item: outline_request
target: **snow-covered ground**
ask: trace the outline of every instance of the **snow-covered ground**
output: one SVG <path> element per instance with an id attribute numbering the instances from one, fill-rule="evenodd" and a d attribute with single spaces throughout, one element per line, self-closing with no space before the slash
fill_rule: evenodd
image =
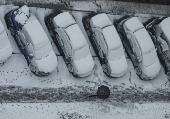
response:
<path id="1" fill-rule="evenodd" d="M 47 119 L 48 116 L 48 119 L 114 119 L 165 119 L 169 119 L 170 117 L 170 111 L 169 113 L 170 104 L 166 103 L 161 103 L 141 104 L 141 105 L 136 103 L 134 104 L 120 104 L 114 103 L 110 104 L 102 103 L 9 103 L 5 104 L 0 104 L 0 114 L 2 119 L 11 119 L 9 118 L 16 119 Z"/>

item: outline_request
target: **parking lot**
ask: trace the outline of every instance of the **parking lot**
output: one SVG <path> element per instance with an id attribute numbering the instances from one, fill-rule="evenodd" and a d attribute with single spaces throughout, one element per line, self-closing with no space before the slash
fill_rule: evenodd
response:
<path id="1" fill-rule="evenodd" d="M 33 74 L 30 70 L 24 57 L 21 53 L 14 39 L 11 35 L 9 31 L 6 27 L 6 23 L 4 19 L 4 15 L 11 10 L 16 8 L 19 6 L 9 5 L 0 5 L 0 19 L 3 23 L 7 31 L 10 42 L 12 44 L 13 52 L 12 56 L 4 65 L 0 66 L 0 95 L 1 97 L 0 102 L 42 102 L 40 103 L 49 102 L 85 102 L 83 101 L 98 102 L 100 103 L 103 102 L 95 97 L 88 97 L 92 95 L 95 95 L 97 90 L 98 86 L 105 85 L 109 87 L 111 91 L 111 97 L 104 102 L 114 102 L 115 105 L 120 106 L 121 101 L 127 103 L 127 102 L 134 103 L 134 102 L 141 103 L 158 101 L 169 102 L 169 89 L 170 83 L 167 78 L 162 67 L 160 72 L 157 77 L 149 81 L 145 81 L 140 79 L 135 73 L 133 65 L 131 61 L 127 55 L 128 67 L 129 65 L 128 71 L 125 75 L 119 78 L 112 78 L 107 76 L 103 72 L 97 55 L 96 55 L 84 29 L 82 22 L 83 17 L 89 14 L 88 12 L 74 11 L 69 11 L 75 18 L 88 43 L 93 59 L 95 63 L 95 69 L 91 75 L 87 77 L 83 78 L 77 78 L 68 72 L 68 70 L 62 56 L 61 56 L 50 35 L 44 22 L 44 18 L 48 15 L 53 12 L 53 9 L 47 8 L 30 7 L 31 12 L 37 17 L 42 26 L 51 42 L 54 51 L 58 59 L 58 67 L 51 75 L 44 77 L 39 77 Z M 141 22 L 144 23 L 153 17 L 158 16 L 162 16 L 169 13 L 165 12 L 161 12 L 165 14 L 133 14 L 138 17 Z M 108 12 L 108 15 L 111 21 L 113 22 L 125 16 L 125 14 L 121 14 L 123 15 Z M 107 108 L 111 109 L 110 104 L 102 106 L 100 112 L 104 107 Z M 89 10 L 99 9 L 95 5 Z M 103 110 L 104 115 L 110 115 L 109 112 L 113 111 L 104 112 Z M 98 104 L 94 106 L 97 111 L 98 106 L 101 107 Z M 8 105 L 3 107 L 7 108 L 6 109 L 12 105 Z M 97 116 L 92 114 L 88 114 L 97 118 Z M 143 108 L 148 108 L 148 107 L 144 105 Z M 126 109 L 125 113 L 129 113 Z M 159 104 L 158 107 L 154 106 L 157 108 L 161 106 Z M 4 112 L 0 110 L 3 115 Z M 89 109 L 90 106 L 85 108 Z M 81 5 L 77 7 L 79 9 Z M 129 97 L 134 97 L 133 99 Z M 115 111 L 119 111 L 119 109 Z M 114 97 L 117 96 L 117 98 Z M 120 104 L 115 103 L 116 102 Z M 129 105 L 128 110 L 130 106 Z"/>
<path id="2" fill-rule="evenodd" d="M 68 86 L 82 86 L 92 87 L 96 90 L 99 85 L 106 85 L 110 87 L 110 88 L 116 85 L 119 86 L 123 85 L 124 87 L 128 87 L 132 86 L 144 88 L 142 89 L 146 90 L 153 90 L 159 88 L 163 89 L 168 88 L 169 84 L 169 82 L 166 77 L 162 68 L 160 73 L 159 74 L 155 79 L 148 81 L 144 81 L 140 79 L 139 78 L 136 74 L 133 66 L 131 60 L 130 61 L 128 56 L 127 58 L 129 67 L 128 71 L 123 77 L 117 78 L 113 78 L 106 76 L 103 72 L 97 56 L 96 55 L 84 29 L 82 22 L 82 17 L 88 14 L 89 13 L 83 12 L 71 11 L 71 13 L 75 18 L 82 31 L 85 36 L 91 51 L 91 53 L 95 62 L 95 70 L 90 76 L 83 78 L 76 78 L 68 72 L 67 68 L 63 59 L 53 41 L 45 25 L 44 20 L 45 16 L 50 15 L 48 14 L 52 13 L 52 9 L 48 9 L 31 7 L 30 9 L 33 14 L 37 17 L 47 34 L 49 39 L 50 39 L 51 43 L 59 61 L 59 65 L 55 72 L 50 75 L 46 77 L 38 77 L 30 72 L 25 59 L 18 48 L 18 47 L 15 41 L 11 35 L 8 30 L 7 30 L 9 38 L 13 48 L 13 54 L 11 58 L 2 66 L 1 67 L 1 76 L 0 74 L 1 79 L 2 79 L 0 84 L 1 86 L 6 85 L 14 85 L 24 87 L 36 87 L 45 88 L 43 87 L 50 88 L 56 88 Z M 12 9 L 14 9 L 18 6 L 1 6 L 1 21 L 6 25 L 4 18 L 5 13 Z M 153 17 L 153 14 L 152 16 L 148 15 L 139 15 L 138 17 L 143 23 L 147 21 L 149 19 Z M 114 21 L 119 19 L 125 15 L 114 15 L 108 14 L 109 18 L 114 22 Z"/>

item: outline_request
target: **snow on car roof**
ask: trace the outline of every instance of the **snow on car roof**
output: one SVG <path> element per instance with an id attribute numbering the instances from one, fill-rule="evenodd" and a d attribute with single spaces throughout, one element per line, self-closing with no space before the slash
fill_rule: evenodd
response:
<path id="1" fill-rule="evenodd" d="M 93 27 L 98 27 L 102 28 L 109 25 L 112 25 L 112 23 L 108 17 L 105 13 L 101 13 L 103 14 L 99 14 L 91 18 L 90 23 L 92 26 L 92 27 L 95 26 Z"/>
<path id="2" fill-rule="evenodd" d="M 134 33 L 134 34 L 139 45 L 142 51 L 142 53 L 146 53 L 155 47 L 154 46 L 154 45 L 151 38 L 145 28 L 143 28 L 139 30 Z"/>
<path id="3" fill-rule="evenodd" d="M 0 22 L 0 34 L 4 31 L 4 27 L 1 21 Z"/>
<path id="4" fill-rule="evenodd" d="M 28 19 L 29 13 L 29 8 L 25 5 L 20 8 L 19 9 L 19 15 L 18 13 L 15 17 L 15 21 L 16 21 L 21 24 L 24 25 L 27 19 Z"/>
<path id="5" fill-rule="evenodd" d="M 60 14 L 53 18 L 53 22 L 55 27 L 66 27 L 72 24 L 75 24 L 76 22 L 70 14 L 69 12 L 63 12 L 65 13 L 60 13 Z"/>
<path id="6" fill-rule="evenodd" d="M 43 43 L 48 41 L 48 38 L 46 34 L 38 20 L 37 21 L 36 17 L 31 14 L 31 16 L 23 27 L 23 31 L 27 34 L 25 35 L 28 35 L 28 37 L 32 42 L 35 47 L 41 45 Z"/>
<path id="7" fill-rule="evenodd" d="M 170 43 L 170 32 L 169 34 L 170 30 L 170 25 L 169 27 L 170 23 L 170 17 L 169 17 L 165 19 L 159 24 L 159 25 L 163 31 L 166 37 L 167 37 L 169 41 Z"/>
<path id="8" fill-rule="evenodd" d="M 26 15 L 23 13 L 19 14 L 17 14 L 15 18 L 15 22 L 16 21 L 21 24 L 24 25 L 25 24 L 27 19 L 28 19 Z"/>
<path id="9" fill-rule="evenodd" d="M 72 41 L 72 46 L 74 50 L 75 50 L 86 44 L 87 44 L 86 40 L 82 32 L 77 24 L 75 24 L 69 27 L 65 30 L 70 39 L 71 43 Z"/>
<path id="10" fill-rule="evenodd" d="M 137 17 L 133 17 L 129 19 L 125 22 L 125 26 L 132 32 L 136 31 L 136 30 L 141 28 L 144 27 L 142 23 L 141 23 Z"/>
<path id="11" fill-rule="evenodd" d="M 113 26 L 109 26 L 103 29 L 102 28 L 102 32 L 108 46 L 109 50 L 115 49 L 119 47 L 121 45 L 122 45 L 121 39 L 120 38 L 114 26 L 112 25 Z"/>

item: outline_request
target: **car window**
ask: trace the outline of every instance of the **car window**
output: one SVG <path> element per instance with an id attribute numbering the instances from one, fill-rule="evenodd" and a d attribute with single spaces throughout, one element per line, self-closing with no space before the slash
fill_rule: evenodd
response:
<path id="1" fill-rule="evenodd" d="M 105 39 L 102 33 L 100 33 L 101 45 L 104 52 L 104 54 L 108 55 L 108 47 Z"/>
<path id="2" fill-rule="evenodd" d="M 34 49 L 31 43 L 29 43 L 28 46 L 27 46 L 30 54 L 34 54 Z"/>
<path id="3" fill-rule="evenodd" d="M 74 60 L 76 60 L 77 61 L 82 59 L 85 58 L 90 54 L 89 49 L 87 44 L 86 44 L 81 47 L 75 50 L 74 51 L 74 58 L 73 56 Z"/>

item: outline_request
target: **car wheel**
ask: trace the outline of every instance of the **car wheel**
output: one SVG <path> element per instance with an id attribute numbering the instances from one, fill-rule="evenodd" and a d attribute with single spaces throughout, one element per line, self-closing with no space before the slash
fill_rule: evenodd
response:
<path id="1" fill-rule="evenodd" d="M 136 66 L 138 67 L 135 67 L 136 74 L 140 76 L 142 75 L 142 71 L 140 67 Z"/>
<path id="2" fill-rule="evenodd" d="M 73 73 L 73 68 L 70 63 L 69 65 L 68 63 L 68 71 L 71 73 Z"/>
<path id="3" fill-rule="evenodd" d="M 36 67 L 33 63 L 29 63 L 29 67 L 32 72 L 35 73 L 36 73 Z"/>
<path id="4" fill-rule="evenodd" d="M 12 36 L 16 35 L 15 34 L 15 32 L 13 28 L 11 27 L 9 27 L 9 31 L 10 31 Z"/>

